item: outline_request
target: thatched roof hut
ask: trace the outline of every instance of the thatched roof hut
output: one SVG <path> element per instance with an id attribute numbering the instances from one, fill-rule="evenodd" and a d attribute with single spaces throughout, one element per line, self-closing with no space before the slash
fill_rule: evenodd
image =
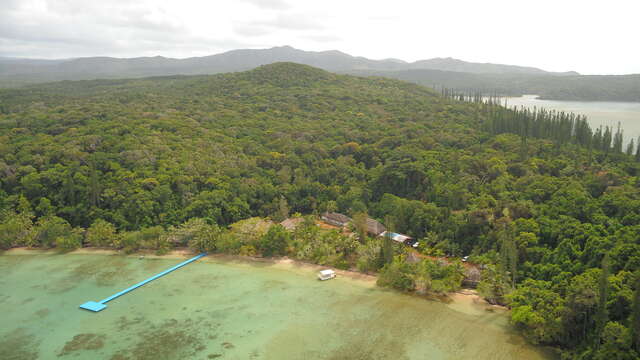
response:
<path id="1" fill-rule="evenodd" d="M 305 220 L 301 217 L 297 217 L 295 218 L 290 218 L 286 219 L 280 223 L 284 228 L 290 231 L 293 231 Z"/>
<path id="2" fill-rule="evenodd" d="M 369 218 L 368 217 L 366 221 L 366 225 L 367 233 L 368 233 L 375 236 L 379 236 L 381 234 L 386 231 L 386 229 L 384 225 L 383 225 L 379 222 L 373 219 Z"/>
<path id="3" fill-rule="evenodd" d="M 473 266 L 469 266 L 465 268 L 465 276 L 463 280 L 463 286 L 475 288 L 481 280 L 481 272 L 477 267 Z"/>
<path id="4" fill-rule="evenodd" d="M 353 220 L 349 217 L 345 215 L 339 213 L 329 212 L 324 212 L 326 213 L 322 214 L 321 219 L 327 223 L 336 226 L 343 227 L 345 226 Z"/>

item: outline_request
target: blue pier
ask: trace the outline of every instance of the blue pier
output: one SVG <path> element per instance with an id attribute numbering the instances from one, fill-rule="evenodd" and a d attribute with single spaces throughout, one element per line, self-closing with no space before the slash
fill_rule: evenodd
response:
<path id="1" fill-rule="evenodd" d="M 93 301 L 89 301 L 81 305 L 80 304 L 80 308 L 91 311 L 95 312 L 99 312 L 107 307 L 106 303 L 119 297 L 142 286 L 167 274 L 201 258 L 207 255 L 206 253 L 202 253 L 190 259 L 176 265 L 154 276 L 147 279 L 128 288 L 106 298 L 98 302 Z"/>

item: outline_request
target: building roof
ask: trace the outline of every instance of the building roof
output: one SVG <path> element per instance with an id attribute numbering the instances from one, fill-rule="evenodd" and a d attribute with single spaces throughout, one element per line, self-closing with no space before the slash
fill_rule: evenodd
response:
<path id="1" fill-rule="evenodd" d="M 382 236 L 389 236 L 392 240 L 403 243 L 407 240 L 412 239 L 411 237 L 406 235 L 397 233 L 384 231 L 384 232 L 379 235 Z"/>
<path id="2" fill-rule="evenodd" d="M 325 220 L 331 221 L 337 223 L 339 223 L 344 225 L 348 223 L 353 220 L 351 218 L 345 215 L 338 213 L 333 212 L 329 213 L 330 212 L 326 212 L 322 215 L 322 219 Z"/>
<path id="3" fill-rule="evenodd" d="M 369 218 L 367 218 L 366 222 L 367 232 L 373 235 L 377 236 L 381 234 L 386 231 L 386 229 L 384 225 L 383 225 L 379 222 L 373 219 Z"/>
<path id="4" fill-rule="evenodd" d="M 284 228 L 290 231 L 292 231 L 296 229 L 304 220 L 301 216 L 296 218 L 290 218 L 286 219 L 280 223 Z"/>
<path id="5" fill-rule="evenodd" d="M 403 234 L 391 232 L 386 233 L 394 240 L 396 241 L 403 242 L 406 240 L 411 239 L 411 237 Z"/>

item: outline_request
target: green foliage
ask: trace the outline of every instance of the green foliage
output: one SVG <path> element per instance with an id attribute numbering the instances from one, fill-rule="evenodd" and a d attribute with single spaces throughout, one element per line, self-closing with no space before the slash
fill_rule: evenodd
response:
<path id="1" fill-rule="evenodd" d="M 142 235 L 140 231 L 130 231 L 132 232 L 127 232 L 122 235 L 119 239 L 119 243 L 115 245 L 119 248 L 123 249 L 125 253 L 133 253 L 141 248 L 143 239 Z"/>
<path id="2" fill-rule="evenodd" d="M 12 211 L 6 211 L 0 214 L 0 249 L 6 250 L 14 246 L 30 246 L 34 244 L 33 238 L 35 235 L 31 218 L 28 214 L 17 214 Z"/>
<path id="3" fill-rule="evenodd" d="M 395 256 L 393 261 L 384 265 L 379 274 L 377 281 L 377 285 L 385 287 L 389 287 L 403 291 L 410 291 L 414 290 L 416 286 L 413 275 L 414 272 L 411 265 L 405 262 L 405 259 L 401 256 Z"/>
<path id="4" fill-rule="evenodd" d="M 625 101 L 636 102 L 640 101 L 640 92 L 638 86 L 640 75 L 636 74 L 626 75 L 590 75 L 566 74 L 562 76 L 549 76 L 549 74 L 481 73 L 468 73 L 456 71 L 443 71 L 428 69 L 413 69 L 388 71 L 372 70 L 353 70 L 349 73 L 361 75 L 373 75 L 399 79 L 438 89 L 442 87 L 457 89 L 475 89 L 487 95 L 500 94 L 512 96 L 519 96 L 525 94 L 538 94 L 543 99 L 581 101 Z"/>
<path id="5" fill-rule="evenodd" d="M 496 304 L 507 304 L 507 295 L 511 292 L 510 279 L 506 276 L 506 272 L 499 267 L 501 266 L 489 265 L 482 271 L 482 278 L 478 286 L 478 291 L 489 303 Z"/>
<path id="6" fill-rule="evenodd" d="M 86 239 L 88 243 L 92 246 L 97 247 L 108 247 L 119 241 L 116 238 L 117 235 L 115 227 L 110 223 L 101 219 L 97 219 L 87 230 L 86 235 Z"/>
<path id="7" fill-rule="evenodd" d="M 633 296 L 630 320 L 630 333 L 632 345 L 636 352 L 640 353 L 640 273 L 635 273 L 635 290 Z"/>
<path id="8" fill-rule="evenodd" d="M 78 248 L 82 247 L 82 243 L 84 236 L 84 229 L 74 228 L 68 234 L 56 237 L 55 240 L 56 250 L 62 252 L 66 252 L 74 250 Z"/>
<path id="9" fill-rule="evenodd" d="M 263 256 L 275 256 L 284 255 L 286 252 L 287 245 L 290 240 L 290 234 L 283 226 L 279 225 L 275 225 L 270 227 L 266 234 L 264 234 L 258 243 L 258 249 Z"/>
<path id="10" fill-rule="evenodd" d="M 609 297 L 609 287 L 610 265 L 609 255 L 605 253 L 602 263 L 601 272 L 598 285 L 598 307 L 595 315 L 596 329 L 596 334 L 598 338 L 601 338 L 609 317 L 608 316 L 607 305 Z M 600 341 L 597 341 L 595 346 L 596 350 L 599 347 Z"/>
<path id="11" fill-rule="evenodd" d="M 359 271 L 364 272 L 374 272 L 380 269 L 380 259 L 381 243 L 380 239 L 370 239 L 364 244 L 360 244 L 357 249 L 357 262 L 356 266 Z"/>
<path id="12" fill-rule="evenodd" d="M 57 239 L 67 237 L 72 232 L 72 228 L 66 220 L 56 216 L 47 216 L 49 217 L 40 218 L 36 225 L 36 233 L 34 243 L 38 246 L 46 248 L 50 248 L 56 245 Z"/>
<path id="13" fill-rule="evenodd" d="M 416 284 L 416 288 L 422 292 L 430 292 L 443 294 L 459 290 L 465 276 L 463 267 L 460 262 L 446 263 L 443 261 L 434 261 L 429 259 L 425 259 L 416 264 L 414 272 L 415 272 L 414 279 Z"/>
<path id="14" fill-rule="evenodd" d="M 211 225 L 205 224 L 197 229 L 189 241 L 189 248 L 195 251 L 200 252 L 213 252 L 217 250 L 217 245 L 220 241 L 222 234 L 222 230 L 216 225 Z"/>
<path id="15" fill-rule="evenodd" d="M 470 256 L 471 262 L 485 265 L 478 290 L 491 302 L 513 305 L 512 320 L 533 341 L 562 347 L 572 356 L 596 356 L 608 343 L 617 344 L 625 331 L 608 324 L 614 322 L 630 330 L 632 346 L 639 352 L 640 315 L 636 274 L 640 269 L 640 155 L 621 153 L 620 130 L 589 128 L 583 117 L 564 113 L 507 109 L 478 97 L 440 96 L 428 89 L 394 80 L 337 75 L 293 64 L 276 64 L 247 72 L 206 76 L 52 83 L 38 87 L 0 91 L 0 247 L 25 246 L 53 247 L 61 237 L 60 248 L 78 245 L 67 238 L 74 228 L 87 228 L 87 241 L 94 246 L 113 246 L 129 252 L 144 248 L 164 252 L 173 246 L 236 254 L 284 255 L 321 264 L 373 272 L 387 265 L 382 282 L 394 287 L 442 292 L 459 287 L 459 271 L 440 264 L 399 264 L 394 257 L 408 249 L 389 240 L 357 238 L 317 227 L 310 217 L 290 233 L 262 218 L 282 219 L 292 213 L 315 214 L 328 210 L 350 214 L 369 213 L 394 231 L 420 239 L 419 251 L 429 255 Z M 609 276 L 600 271 L 603 255 L 610 254 Z"/>
<path id="16" fill-rule="evenodd" d="M 155 250 L 158 255 L 165 254 L 172 248 L 172 244 L 169 240 L 163 227 L 159 226 L 151 226 L 153 227 L 144 228 L 140 230 L 140 244 L 142 248 L 147 249 L 151 249 Z"/>
<path id="17" fill-rule="evenodd" d="M 631 339 L 629 329 L 617 322 L 608 322 L 602 331 L 601 340 L 602 344 L 598 350 L 594 355 L 594 360 L 608 360 L 612 359 L 617 360 L 630 360 L 638 358 L 638 353 L 631 348 Z"/>
<path id="18" fill-rule="evenodd" d="M 207 223 L 204 219 L 200 218 L 191 218 L 183 223 L 176 227 L 170 227 L 167 231 L 166 235 L 167 241 L 177 246 L 186 246 L 191 243 L 193 239 L 199 232 L 208 227 Z"/>
<path id="19" fill-rule="evenodd" d="M 152 226 L 136 231 L 125 232 L 116 237 L 115 247 L 123 249 L 127 253 L 131 253 L 143 249 L 149 249 L 156 250 L 156 253 L 161 255 L 167 253 L 172 247 L 171 236 L 160 226 Z"/>
<path id="20" fill-rule="evenodd" d="M 537 280 L 527 279 L 514 291 L 508 295 L 508 301 L 512 309 L 511 322 L 517 327 L 523 330 L 528 339 L 534 343 L 539 343 L 554 344 L 560 341 L 562 336 L 562 331 L 561 314 L 564 302 L 560 295 L 553 291 L 550 282 Z"/>

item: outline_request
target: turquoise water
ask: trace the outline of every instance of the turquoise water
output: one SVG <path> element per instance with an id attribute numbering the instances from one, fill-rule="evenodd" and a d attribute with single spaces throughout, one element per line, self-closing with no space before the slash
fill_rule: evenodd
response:
<path id="1" fill-rule="evenodd" d="M 528 345 L 509 327 L 505 313 L 486 311 L 471 304 L 447 304 L 376 288 L 369 282 L 342 277 L 324 282 L 315 280 L 315 270 L 305 267 L 204 258 L 109 303 L 108 308 L 97 314 L 78 309 L 78 305 L 89 300 L 99 300 L 178 263 L 183 259 L 142 259 L 116 255 L 56 254 L 20 255 L 0 255 L 0 313 L 0 359 L 316 359 L 546 359 L 542 350 Z"/>

